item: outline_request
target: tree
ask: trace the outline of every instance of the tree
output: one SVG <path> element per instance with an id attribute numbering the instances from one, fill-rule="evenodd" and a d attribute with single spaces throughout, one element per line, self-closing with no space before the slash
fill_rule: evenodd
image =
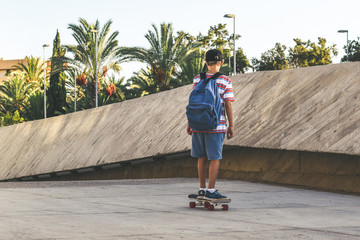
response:
<path id="1" fill-rule="evenodd" d="M 51 60 L 50 86 L 47 92 L 49 107 L 48 113 L 49 117 L 65 113 L 65 109 L 67 104 L 66 101 L 66 91 L 65 87 L 66 81 L 66 75 L 64 71 L 64 65 L 61 59 L 65 56 L 65 48 L 61 47 L 60 40 L 60 36 L 58 30 L 55 37 L 53 44 L 53 52 Z"/>
<path id="2" fill-rule="evenodd" d="M 259 59 L 254 58 L 250 61 L 252 61 L 252 66 L 253 70 L 259 71 L 272 70 L 281 70 L 288 69 L 289 67 L 288 59 L 285 52 L 286 48 L 286 46 L 279 43 L 276 43 L 274 48 L 271 49 L 261 54 L 261 58 Z"/>
<path id="3" fill-rule="evenodd" d="M 347 54 L 348 50 L 347 49 L 347 45 L 346 45 L 343 47 L 345 51 L 346 55 L 345 55 L 341 58 L 341 62 L 345 62 L 349 61 L 352 62 L 356 61 L 360 61 L 360 41 L 352 40 L 354 41 L 349 41 L 349 54 Z"/>
<path id="4" fill-rule="evenodd" d="M 104 71 L 110 69 L 117 73 L 120 71 L 118 42 L 116 38 L 120 32 L 116 31 L 110 34 L 110 29 L 112 22 L 112 20 L 107 21 L 101 29 L 98 19 L 93 25 L 88 23 L 84 18 L 80 18 L 80 25 L 70 24 L 68 28 L 73 31 L 73 35 L 78 45 L 67 45 L 66 49 L 68 52 L 73 54 L 73 58 L 65 58 L 65 61 L 69 61 L 69 63 L 80 67 L 89 79 L 85 87 L 85 91 L 89 93 L 90 97 L 91 106 L 95 108 L 96 102 L 95 97 L 96 81 L 95 83 L 96 73 L 98 73 L 97 77 L 98 81 L 98 94 L 101 90 L 100 77 L 106 74 Z M 97 33 L 90 32 L 92 30 L 97 31 Z"/>
<path id="5" fill-rule="evenodd" d="M 309 62 L 309 66 L 322 65 L 326 65 L 332 63 L 331 55 L 337 56 L 338 53 L 336 48 L 336 44 L 334 44 L 328 47 L 326 47 L 326 39 L 324 38 L 319 37 L 318 40 L 318 45 L 315 44 L 317 43 L 311 43 L 312 54 Z"/>
<path id="6" fill-rule="evenodd" d="M 124 47 L 120 49 L 119 54 L 123 56 L 123 61 L 139 61 L 148 64 L 151 70 L 151 73 L 154 74 L 156 80 L 160 86 L 160 90 L 166 90 L 171 88 L 170 83 L 180 68 L 179 66 L 188 58 L 190 54 L 196 50 L 201 44 L 186 41 L 188 36 L 183 32 L 179 32 L 177 37 L 175 38 L 172 24 L 168 24 L 162 23 L 159 30 L 155 25 L 152 25 L 153 31 L 149 30 L 145 37 L 150 44 L 150 48 L 148 49 L 140 47 Z"/>
<path id="7" fill-rule="evenodd" d="M 39 58 L 31 57 L 27 59 L 27 64 L 20 64 L 15 67 L 23 72 L 13 72 L 7 80 L 0 87 L 0 92 L 1 98 L 0 103 L 3 107 L 2 112 L 6 112 L 3 119 L 5 125 L 15 124 L 27 120 L 34 120 L 43 118 L 43 109 L 44 105 L 42 88 L 43 80 L 43 73 L 42 64 Z"/>
<path id="8" fill-rule="evenodd" d="M 297 38 L 295 39 L 294 39 L 296 46 L 295 44 L 294 48 L 290 48 L 289 52 L 291 64 L 294 66 L 292 67 L 305 67 L 309 66 L 309 61 L 310 49 L 308 49 L 308 48 L 310 44 L 310 40 L 307 42 L 302 42 L 301 39 Z"/>
<path id="9" fill-rule="evenodd" d="M 156 93 L 160 91 L 160 87 L 157 81 L 156 82 L 156 77 L 151 68 L 146 68 L 148 69 L 142 69 L 134 76 L 129 79 L 129 83 L 128 87 L 133 91 L 130 91 L 131 95 L 130 99 L 131 98 L 140 97 L 154 93 Z"/>
<path id="10" fill-rule="evenodd" d="M 107 86 L 105 92 L 105 96 L 107 96 L 107 98 L 104 104 L 104 105 L 107 104 L 115 103 L 123 101 L 126 99 L 124 88 L 125 77 L 119 78 L 115 77 L 117 76 L 113 74 L 107 79 Z"/>
<path id="11" fill-rule="evenodd" d="M 326 48 L 326 39 L 319 37 L 318 40 L 318 44 L 314 43 L 309 40 L 305 42 L 298 38 L 294 39 L 295 43 L 294 48 L 289 48 L 289 58 L 290 64 L 294 67 L 305 67 L 319 65 L 326 65 L 332 63 L 331 56 L 332 54 L 336 56 L 337 52 L 336 46 L 335 44 Z"/>
<path id="12" fill-rule="evenodd" d="M 18 110 L 16 110 L 13 114 L 9 112 L 5 112 L 7 113 L 3 116 L 0 116 L 0 126 L 6 126 L 15 124 L 24 122 L 24 118 L 21 117 Z"/>
<path id="13" fill-rule="evenodd" d="M 221 70 L 225 73 L 229 73 L 234 71 L 230 71 L 233 67 L 233 56 L 231 59 L 229 64 L 228 60 L 234 50 L 234 35 L 229 33 L 226 29 L 226 24 L 218 24 L 210 27 L 206 36 L 199 34 L 196 39 L 201 42 L 203 48 L 207 50 L 214 48 L 222 51 L 225 62 Z M 243 48 L 238 48 L 236 51 L 236 73 L 243 73 L 250 67 L 249 61 L 244 53 Z M 235 34 L 235 40 L 240 39 L 241 35 Z"/>
<path id="14" fill-rule="evenodd" d="M 236 73 L 245 73 L 245 72 L 250 66 L 250 65 L 249 61 L 244 53 L 242 48 L 238 48 L 238 49 L 236 52 Z M 231 57 L 230 60 L 229 70 L 233 68 L 233 57 Z"/>
<path id="15" fill-rule="evenodd" d="M 9 112 L 13 113 L 18 110 L 20 114 L 24 109 L 30 96 L 35 92 L 39 90 L 37 83 L 33 81 L 27 82 L 27 75 L 23 73 L 19 73 L 13 72 L 8 80 L 3 82 L 0 86 L 0 103 L 3 107 L 3 113 Z"/>
<path id="16" fill-rule="evenodd" d="M 43 91 L 37 91 L 35 92 L 29 96 L 27 104 L 24 106 L 24 110 L 23 112 L 24 118 L 28 121 L 30 121 L 44 118 L 44 95 Z"/>
<path id="17" fill-rule="evenodd" d="M 230 39 L 229 33 L 226 28 L 226 24 L 221 24 L 221 23 L 216 26 L 216 25 L 210 27 L 206 36 L 202 36 L 200 33 L 197 38 L 197 39 L 202 42 L 202 44 L 205 49 L 214 48 L 219 49 L 217 50 L 223 51 L 226 45 L 231 46 L 230 42 L 231 38 Z M 240 39 L 240 35 L 236 35 L 236 39 Z"/>
<path id="18" fill-rule="evenodd" d="M 190 60 L 185 61 L 180 64 L 181 69 L 181 73 L 180 71 L 177 76 L 174 80 L 172 84 L 173 86 L 177 87 L 193 83 L 193 78 L 198 74 L 203 71 L 204 65 L 204 54 L 199 48 L 197 51 L 193 53 L 189 59 Z"/>
<path id="19" fill-rule="evenodd" d="M 42 62 L 40 57 L 38 58 L 32 56 L 28 57 L 25 57 L 26 63 L 27 64 L 19 63 L 18 64 L 13 66 L 15 68 L 19 70 L 25 74 L 25 78 L 27 82 L 31 82 L 32 81 L 38 83 L 42 85 L 43 83 L 44 74 L 44 70 L 43 68 L 45 63 Z"/>
<path id="20" fill-rule="evenodd" d="M 73 66 L 65 72 L 67 76 L 66 84 L 65 86 L 67 94 L 67 103 L 66 110 L 65 108 L 66 113 L 74 112 L 75 110 L 75 85 L 76 87 L 76 97 L 77 103 L 76 110 L 81 109 L 86 109 L 91 108 L 91 103 L 90 96 L 86 97 L 84 90 L 79 84 L 80 83 L 76 84 L 78 76 L 82 76 L 83 72 L 78 68 L 74 66 Z M 87 84 L 85 83 L 81 82 L 80 84 Z"/>

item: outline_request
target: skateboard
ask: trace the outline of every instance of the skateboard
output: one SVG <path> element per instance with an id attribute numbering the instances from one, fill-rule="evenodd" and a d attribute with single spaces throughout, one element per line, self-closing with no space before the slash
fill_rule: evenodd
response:
<path id="1" fill-rule="evenodd" d="M 229 210 L 227 209 L 229 208 L 227 203 L 230 203 L 231 201 L 232 200 L 228 198 L 224 199 L 209 200 L 205 199 L 197 199 L 198 194 L 192 194 L 188 195 L 188 197 L 190 199 L 189 206 L 191 208 L 199 207 L 203 207 L 207 209 L 208 210 L 213 211 L 217 206 L 221 206 L 221 210 L 225 211 Z"/>

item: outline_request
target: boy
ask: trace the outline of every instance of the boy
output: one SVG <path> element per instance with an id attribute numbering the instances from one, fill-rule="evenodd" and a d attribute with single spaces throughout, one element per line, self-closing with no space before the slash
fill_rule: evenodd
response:
<path id="1" fill-rule="evenodd" d="M 220 118 L 220 123 L 216 128 L 203 131 L 196 131 L 187 126 L 187 133 L 192 136 L 192 146 L 191 155 L 198 158 L 198 175 L 200 183 L 200 188 L 198 192 L 198 198 L 211 200 L 216 199 L 222 199 L 227 197 L 218 192 L 215 188 L 216 179 L 218 174 L 220 163 L 220 159 L 222 159 L 222 153 L 223 143 L 226 133 L 228 139 L 232 138 L 234 134 L 233 115 L 231 102 L 234 101 L 234 93 L 233 93 L 231 80 L 226 75 L 221 75 L 216 80 L 216 84 L 218 87 L 221 99 L 221 103 L 225 107 L 227 118 L 229 121 L 229 126 L 226 130 L 226 121 L 224 111 L 223 109 Z M 219 50 L 213 49 L 206 52 L 206 62 L 208 70 L 205 77 L 210 78 L 216 73 L 219 72 L 220 68 L 224 62 L 222 54 Z M 206 186 L 206 163 L 208 159 L 210 161 L 209 172 L 209 180 L 207 188 Z M 200 75 L 196 75 L 194 79 L 193 90 L 200 81 Z"/>

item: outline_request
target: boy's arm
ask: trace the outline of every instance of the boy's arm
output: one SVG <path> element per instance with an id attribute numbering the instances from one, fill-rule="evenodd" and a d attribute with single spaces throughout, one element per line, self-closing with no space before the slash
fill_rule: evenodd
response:
<path id="1" fill-rule="evenodd" d="M 192 135 L 191 129 L 188 123 L 186 130 L 187 132 L 187 134 Z M 195 83 L 196 81 L 194 77 L 193 82 L 192 90 L 193 89 L 194 89 L 196 85 Z"/>
<path id="2" fill-rule="evenodd" d="M 231 139 L 234 135 L 234 131 L 233 114 L 232 105 L 231 101 L 225 101 L 225 104 L 226 114 L 229 121 L 229 126 L 227 132 L 227 139 Z"/>
<path id="3" fill-rule="evenodd" d="M 189 123 L 187 126 L 186 132 L 187 130 L 187 134 L 192 135 L 192 132 L 190 130 Z"/>

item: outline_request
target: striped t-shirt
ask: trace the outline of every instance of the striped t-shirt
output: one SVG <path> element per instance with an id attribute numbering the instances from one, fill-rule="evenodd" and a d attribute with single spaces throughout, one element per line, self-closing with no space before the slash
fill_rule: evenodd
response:
<path id="1" fill-rule="evenodd" d="M 219 89 L 219 91 L 221 98 L 221 103 L 223 107 L 224 105 L 224 101 L 234 101 L 234 93 L 232 87 L 232 83 L 229 77 L 224 75 L 220 75 L 216 80 L 217 85 Z M 196 131 L 191 129 L 192 132 L 214 133 L 225 132 L 227 131 L 226 125 L 226 121 L 224 111 L 224 107 L 223 109 L 220 118 L 220 124 L 218 125 L 216 129 L 211 129 L 203 131 Z M 200 74 L 193 79 L 193 88 L 191 89 L 194 89 L 196 85 L 200 82 Z M 207 78 L 210 78 L 214 75 L 213 74 L 206 73 Z"/>

